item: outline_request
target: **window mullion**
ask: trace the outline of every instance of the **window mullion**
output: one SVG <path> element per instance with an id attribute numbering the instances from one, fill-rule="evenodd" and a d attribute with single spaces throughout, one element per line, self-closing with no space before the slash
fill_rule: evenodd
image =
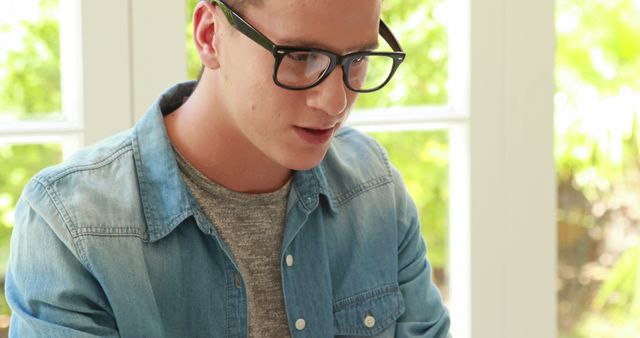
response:
<path id="1" fill-rule="evenodd" d="M 445 129 L 452 125 L 468 122 L 468 118 L 467 114 L 456 111 L 450 106 L 424 106 L 420 107 L 399 107 L 368 109 L 357 110 L 349 116 L 347 123 L 348 125 L 364 131 L 391 131 L 414 130 L 430 130 Z"/>
<path id="2" fill-rule="evenodd" d="M 555 175 L 553 153 L 553 114 L 554 10 L 553 1 L 470 0 L 470 110 L 469 150 L 470 156 L 470 274 L 471 337 L 521 338 L 556 337 L 556 260 Z"/>

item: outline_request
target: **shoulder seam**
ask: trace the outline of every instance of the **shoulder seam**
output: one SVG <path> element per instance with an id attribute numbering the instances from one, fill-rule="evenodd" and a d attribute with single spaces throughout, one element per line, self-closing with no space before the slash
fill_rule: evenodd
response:
<path id="1" fill-rule="evenodd" d="M 94 275 L 94 271 L 84 251 L 79 247 L 79 243 L 77 243 L 76 238 L 73 234 L 71 228 L 72 222 L 71 218 L 68 213 L 61 200 L 59 199 L 57 194 L 51 186 L 45 184 L 36 178 L 34 178 L 34 182 L 40 185 L 44 190 L 47 196 L 53 204 L 64 224 L 65 229 L 69 235 L 81 264 L 90 272 Z"/>
<path id="2" fill-rule="evenodd" d="M 46 186 L 55 182 L 73 173 L 81 171 L 88 171 L 98 169 L 110 164 L 122 155 L 133 150 L 130 142 L 124 141 L 116 149 L 116 150 L 106 157 L 95 162 L 83 164 L 73 165 L 54 173 L 50 176 L 46 175 L 37 175 L 33 180 L 37 180 Z"/>

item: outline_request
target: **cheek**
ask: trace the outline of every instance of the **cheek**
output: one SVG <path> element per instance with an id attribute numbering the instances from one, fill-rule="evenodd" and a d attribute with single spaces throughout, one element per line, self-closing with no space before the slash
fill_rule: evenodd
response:
<path id="1" fill-rule="evenodd" d="M 228 49 L 223 52 L 223 59 L 224 63 L 221 66 L 223 74 L 225 78 L 225 83 L 234 86 L 240 93 L 252 90 L 257 86 L 271 79 L 273 70 L 274 58 L 270 53 L 246 38 L 237 35 L 231 46 L 227 46 Z M 240 34 L 238 31 L 234 33 Z"/>
<path id="2" fill-rule="evenodd" d="M 359 94 L 359 93 L 351 91 L 347 89 L 347 104 L 349 108 L 354 104 Z"/>

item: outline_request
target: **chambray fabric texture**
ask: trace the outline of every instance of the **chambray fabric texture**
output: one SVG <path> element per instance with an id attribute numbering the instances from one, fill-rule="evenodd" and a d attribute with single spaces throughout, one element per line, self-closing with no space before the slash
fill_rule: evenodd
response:
<path id="1" fill-rule="evenodd" d="M 232 191 L 210 180 L 183 157 L 181 153 L 174 148 L 174 152 L 182 178 L 207 218 L 214 226 L 218 236 L 230 251 L 232 258 L 239 269 L 247 299 L 248 327 L 248 338 L 276 337 L 283 338 L 291 338 L 285 309 L 281 278 L 280 251 L 284 231 L 285 215 L 291 179 L 279 190 L 269 193 L 251 194 Z M 238 274 L 236 278 L 239 285 L 240 278 Z"/>
<path id="2" fill-rule="evenodd" d="M 80 151 L 64 163 L 44 170 L 35 176 L 25 188 L 17 206 L 6 285 L 6 297 L 13 311 L 9 336 L 20 337 L 247 337 L 247 298 L 243 283 L 236 283 L 238 269 L 230 253 L 182 180 L 162 116 L 176 109 L 193 90 L 195 82 L 177 84 L 163 93 L 134 128 Z M 283 292 L 291 336 L 320 338 L 338 336 L 409 337 L 439 338 L 447 336 L 450 320 L 437 289 L 431 281 L 431 271 L 415 208 L 398 173 L 391 167 L 384 152 L 373 140 L 350 128 L 343 127 L 336 135 L 323 161 L 315 169 L 294 172 L 287 206 L 284 235 L 280 256 Z M 291 268 L 284 263 L 287 255 L 293 255 L 295 263 Z"/>

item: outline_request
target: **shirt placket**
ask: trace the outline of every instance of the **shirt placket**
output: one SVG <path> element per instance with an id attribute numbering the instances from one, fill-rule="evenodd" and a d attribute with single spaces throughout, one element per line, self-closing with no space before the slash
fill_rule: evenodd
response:
<path id="1" fill-rule="evenodd" d="M 225 260 L 226 292 L 226 337 L 235 338 L 244 338 L 248 337 L 247 298 L 246 291 L 241 273 L 236 269 L 234 265 L 227 256 Z"/>

